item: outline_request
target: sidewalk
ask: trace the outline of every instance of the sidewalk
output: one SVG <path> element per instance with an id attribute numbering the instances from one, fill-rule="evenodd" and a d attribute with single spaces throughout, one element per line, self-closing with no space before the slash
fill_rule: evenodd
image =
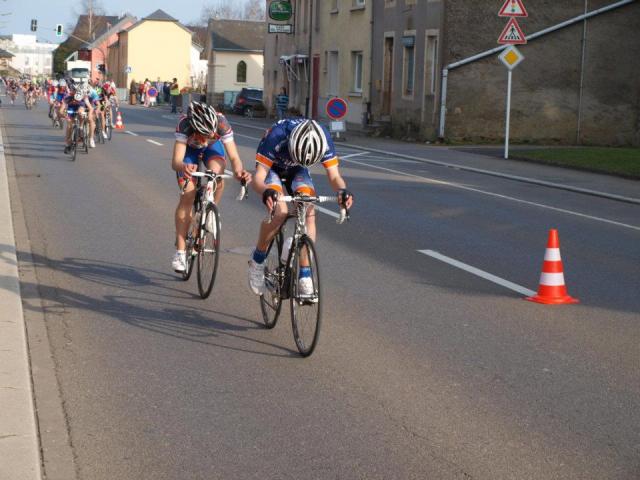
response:
<path id="1" fill-rule="evenodd" d="M 640 205 L 640 182 L 609 175 L 582 171 L 513 159 L 506 160 L 495 153 L 501 151 L 500 146 L 484 147 L 438 146 L 406 142 L 392 139 L 371 137 L 355 132 L 348 132 L 344 134 L 346 141 L 336 142 L 338 146 L 356 148 L 380 155 L 397 156 L 451 168 L 459 168 L 480 173 L 506 177 L 516 180 L 551 186 L 555 188 L 564 187 L 568 190 L 593 194 L 600 193 L 609 198 L 624 197 Z M 276 120 L 266 119 L 249 119 L 234 115 L 228 115 L 232 126 L 266 129 Z M 513 154 L 517 155 L 518 147 L 512 147 Z M 473 151 L 463 151 L 468 148 Z"/>
<path id="2" fill-rule="evenodd" d="M 8 185 L 7 167 L 4 151 L 4 141 L 0 131 L 0 223 L 1 227 L 0 232 L 0 479 L 33 480 L 42 479 L 40 456 L 40 448 L 35 416 L 31 377 L 24 319 L 22 307 L 15 242 Z"/>

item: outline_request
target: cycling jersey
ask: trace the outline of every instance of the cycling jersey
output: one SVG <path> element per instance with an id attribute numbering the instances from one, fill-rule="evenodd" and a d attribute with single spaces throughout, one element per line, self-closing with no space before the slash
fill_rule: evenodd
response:
<path id="1" fill-rule="evenodd" d="M 277 122 L 266 132 L 259 144 L 256 155 L 256 162 L 270 169 L 275 169 L 282 172 L 300 165 L 292 160 L 289 151 L 289 138 L 292 131 L 296 126 L 305 121 L 305 119 L 285 119 Z M 335 150 L 335 146 L 326 127 L 322 126 L 326 136 L 328 147 L 322 159 L 321 163 L 326 169 L 338 165 L 338 158 Z"/>
<path id="2" fill-rule="evenodd" d="M 179 121 L 176 129 L 175 136 L 177 142 L 186 144 L 193 149 L 203 149 L 219 140 L 223 143 L 228 143 L 234 140 L 233 131 L 226 117 L 222 113 L 217 113 L 218 121 L 218 127 L 216 132 L 213 136 L 208 138 L 194 130 L 187 116 L 183 116 Z"/>
<path id="3" fill-rule="evenodd" d="M 72 95 L 68 95 L 63 100 L 66 107 L 67 112 L 69 115 L 73 115 L 79 111 L 77 110 L 83 106 L 83 102 L 77 101 Z"/>

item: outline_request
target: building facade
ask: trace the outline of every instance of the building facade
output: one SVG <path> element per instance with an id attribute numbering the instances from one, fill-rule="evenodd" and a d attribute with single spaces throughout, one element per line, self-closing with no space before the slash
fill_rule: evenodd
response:
<path id="1" fill-rule="evenodd" d="M 237 92 L 246 87 L 262 89 L 264 85 L 264 57 L 265 23 L 253 21 L 219 20 L 211 19 L 208 24 L 207 50 L 209 59 L 207 89 L 209 103 L 216 105 L 224 102 L 224 92 Z"/>
<path id="2" fill-rule="evenodd" d="M 396 136 L 420 139 L 434 139 L 439 136 L 452 141 L 497 142 L 504 140 L 507 72 L 495 53 L 464 63 L 470 58 L 499 46 L 496 41 L 507 21 L 497 16 L 503 1 L 485 0 L 381 0 L 374 2 L 372 115 L 374 122 L 384 126 Z M 518 47 L 526 59 L 514 70 L 511 118 L 511 137 L 514 141 L 541 143 L 619 145 L 640 145 L 640 74 L 637 63 L 627 61 L 640 56 L 640 3 L 631 1 L 625 4 L 611 0 L 568 0 L 564 2 L 549 2 L 545 0 L 524 0 L 530 17 L 518 20 L 527 36 L 548 29 L 552 30 Z M 560 24 L 588 12 L 593 12 L 614 4 L 617 8 L 554 30 Z M 442 88 L 443 68 L 447 75 L 446 89 Z"/>
<path id="3" fill-rule="evenodd" d="M 14 55 L 11 61 L 11 67 L 24 74 L 32 76 L 51 76 L 53 69 L 53 52 L 58 46 L 57 44 L 37 41 L 36 35 L 24 35 L 14 34 L 9 36 L 3 36 L 0 40 L 0 47 Z"/>
<path id="4" fill-rule="evenodd" d="M 128 87 L 133 80 L 140 82 L 146 79 L 152 81 L 177 79 L 181 87 L 191 85 L 191 63 L 192 39 L 193 33 L 178 21 L 160 9 L 140 20 L 118 34 L 118 41 L 108 48 L 108 67 L 118 87 Z"/>
<path id="5" fill-rule="evenodd" d="M 104 31 L 93 41 L 86 48 L 91 51 L 89 58 L 91 62 L 91 79 L 95 81 L 100 81 L 106 78 L 115 78 L 115 72 L 110 72 L 108 62 L 108 51 L 109 47 L 117 42 L 119 32 L 128 28 L 136 22 L 136 18 L 130 15 L 124 15 L 113 24 L 106 22 Z M 104 65 L 104 73 L 99 70 L 99 65 Z"/>
<path id="6" fill-rule="evenodd" d="M 373 6 L 373 0 L 331 0 L 318 3 L 318 32 L 313 42 L 312 77 L 312 95 L 318 118 L 327 119 L 324 107 L 330 98 L 340 97 L 346 100 L 349 108 L 345 120 L 352 124 L 367 124 L 369 119 L 371 94 L 370 67 L 372 63 L 371 53 L 371 25 Z"/>

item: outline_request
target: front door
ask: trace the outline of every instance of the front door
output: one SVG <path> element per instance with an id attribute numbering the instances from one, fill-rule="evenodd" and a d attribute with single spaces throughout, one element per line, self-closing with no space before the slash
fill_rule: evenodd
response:
<path id="1" fill-rule="evenodd" d="M 382 115 L 390 115 L 391 111 L 392 88 L 393 68 L 393 61 L 394 37 L 387 37 L 384 44 L 383 85 L 383 94 Z"/>

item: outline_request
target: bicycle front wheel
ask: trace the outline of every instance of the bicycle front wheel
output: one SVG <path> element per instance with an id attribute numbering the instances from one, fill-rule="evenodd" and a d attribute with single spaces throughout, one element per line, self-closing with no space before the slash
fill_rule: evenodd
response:
<path id="1" fill-rule="evenodd" d="M 83 129 L 83 144 L 85 152 L 86 153 L 88 153 L 89 149 L 89 133 L 88 120 L 85 120 L 83 124 L 82 131 Z"/>
<path id="2" fill-rule="evenodd" d="M 218 266 L 220 243 L 221 229 L 219 212 L 215 204 L 209 203 L 200 222 L 200 245 L 198 253 L 198 288 L 200 296 L 204 299 L 209 296 L 214 284 Z"/>
<path id="3" fill-rule="evenodd" d="M 291 290 L 292 294 L 290 299 L 291 307 L 291 315 L 293 334 L 296 345 L 301 355 L 305 357 L 312 354 L 318 342 L 322 315 L 321 300 L 320 277 L 317 258 L 314 243 L 309 237 L 304 236 L 299 240 L 291 261 Z"/>
<path id="4" fill-rule="evenodd" d="M 283 243 L 281 230 L 279 231 L 271 242 L 267 251 L 267 256 L 264 263 L 265 267 L 265 289 L 264 294 L 260 296 L 260 304 L 264 323 L 267 329 L 272 329 L 276 324 L 281 310 L 282 304 L 281 289 L 283 286 L 282 276 L 284 269 L 280 261 Z"/>
<path id="5" fill-rule="evenodd" d="M 70 147 L 71 149 L 70 154 L 71 152 L 72 161 L 76 161 L 77 151 L 77 145 L 79 129 L 78 129 L 77 125 L 73 127 L 71 139 L 71 143 Z"/>

